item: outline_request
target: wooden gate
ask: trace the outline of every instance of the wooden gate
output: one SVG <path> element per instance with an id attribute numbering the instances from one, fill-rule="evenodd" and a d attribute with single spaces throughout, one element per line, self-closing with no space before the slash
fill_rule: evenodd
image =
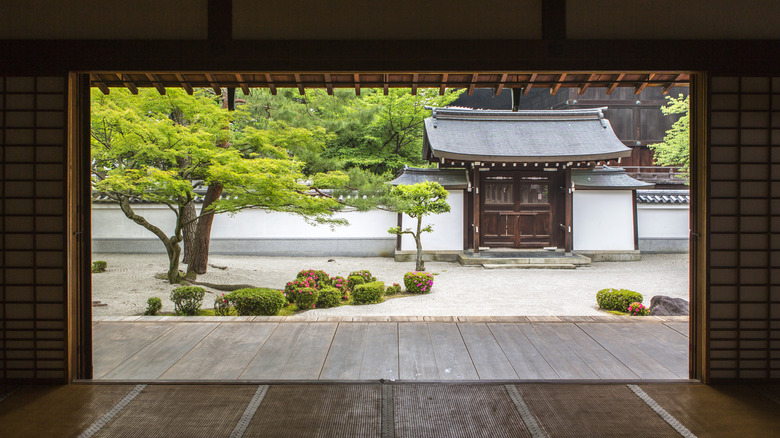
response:
<path id="1" fill-rule="evenodd" d="M 490 247 L 533 248 L 552 246 L 552 229 L 553 215 L 550 194 L 551 181 L 549 177 L 544 175 L 525 175 L 504 173 L 483 175 L 481 184 L 482 192 L 480 207 L 480 222 L 482 229 L 480 245 Z"/>

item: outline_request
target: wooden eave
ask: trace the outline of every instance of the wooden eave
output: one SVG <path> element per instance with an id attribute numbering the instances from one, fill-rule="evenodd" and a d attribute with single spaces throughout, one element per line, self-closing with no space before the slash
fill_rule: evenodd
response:
<path id="1" fill-rule="evenodd" d="M 370 88 L 383 89 L 386 94 L 389 88 L 412 88 L 415 92 L 419 88 L 437 88 L 442 95 L 447 88 L 466 89 L 471 93 L 476 88 L 492 88 L 498 93 L 507 88 L 522 90 L 525 95 L 532 88 L 547 88 L 553 95 L 563 88 L 574 88 L 582 92 L 589 87 L 607 88 L 609 94 L 617 87 L 629 87 L 640 91 L 646 87 L 662 87 L 664 94 L 673 86 L 689 85 L 691 74 L 676 72 L 536 72 L 512 73 L 460 73 L 456 72 L 436 73 L 421 72 L 399 73 L 310 72 L 301 73 L 193 72 L 90 72 L 91 85 L 106 93 L 112 87 L 123 87 L 136 92 L 139 87 L 154 87 L 159 90 L 166 88 L 182 88 L 190 92 L 194 88 L 212 88 L 215 92 L 223 88 L 241 88 L 245 93 L 252 88 L 269 88 L 275 95 L 277 88 L 297 88 L 302 95 L 306 89 L 325 89 L 331 92 L 335 88 L 352 88 L 359 94 L 361 89 Z"/>

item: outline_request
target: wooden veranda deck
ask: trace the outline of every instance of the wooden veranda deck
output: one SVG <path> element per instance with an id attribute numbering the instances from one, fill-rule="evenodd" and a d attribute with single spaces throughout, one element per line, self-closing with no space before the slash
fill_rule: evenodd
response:
<path id="1" fill-rule="evenodd" d="M 179 322 L 141 317 L 134 321 L 95 321 L 93 328 L 94 380 L 103 381 L 372 381 L 381 379 L 407 381 L 546 380 L 669 380 L 688 379 L 688 322 L 679 318 L 623 318 L 614 323 L 610 318 L 574 317 L 505 318 L 462 318 L 450 318 L 451 322 L 425 321 L 371 321 L 244 321 L 204 318 Z"/>

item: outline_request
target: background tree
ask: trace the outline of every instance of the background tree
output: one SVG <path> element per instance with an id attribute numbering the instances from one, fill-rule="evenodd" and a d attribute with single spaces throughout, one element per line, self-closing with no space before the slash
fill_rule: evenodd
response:
<path id="1" fill-rule="evenodd" d="M 423 217 L 433 214 L 439 214 L 451 211 L 450 207 L 446 200 L 449 193 L 437 182 L 426 181 L 411 185 L 401 185 L 393 187 L 390 194 L 394 201 L 395 210 L 417 220 L 416 231 L 409 228 L 393 227 L 388 230 L 389 233 L 398 235 L 409 234 L 414 238 L 417 250 L 415 271 L 425 271 L 424 264 L 422 257 L 422 246 L 421 237 L 422 233 L 433 232 L 432 224 L 422 228 Z"/>
<path id="2" fill-rule="evenodd" d="M 690 154 L 689 147 L 690 138 L 689 109 L 689 96 L 684 97 L 681 93 L 677 98 L 666 96 L 669 101 L 667 105 L 661 108 L 662 114 L 669 115 L 683 114 L 665 134 L 663 142 L 649 145 L 649 148 L 653 149 L 655 163 L 664 166 L 670 166 L 679 167 L 682 173 L 681 178 L 689 179 Z"/>

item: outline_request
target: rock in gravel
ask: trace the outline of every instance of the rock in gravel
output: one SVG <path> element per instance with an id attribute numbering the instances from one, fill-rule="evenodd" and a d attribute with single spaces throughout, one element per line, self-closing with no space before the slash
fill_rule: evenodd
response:
<path id="1" fill-rule="evenodd" d="M 680 298 L 674 298 L 667 296 L 655 296 L 651 298 L 650 315 L 655 316 L 682 316 L 689 315 L 689 303 L 687 300 Z"/>

